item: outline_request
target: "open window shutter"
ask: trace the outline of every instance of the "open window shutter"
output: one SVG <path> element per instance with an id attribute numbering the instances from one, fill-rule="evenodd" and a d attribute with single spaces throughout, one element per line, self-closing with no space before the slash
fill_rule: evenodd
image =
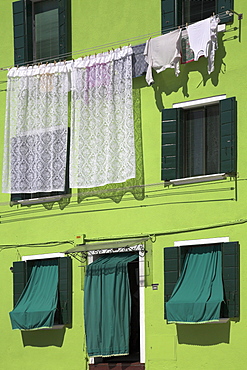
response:
<path id="1" fill-rule="evenodd" d="M 70 50 L 70 17 L 71 19 L 70 12 L 70 6 L 71 1 L 69 0 L 60 0 L 58 1 L 59 7 L 59 53 L 62 55 L 68 53 Z M 68 56 L 65 55 L 67 59 Z"/>
<path id="2" fill-rule="evenodd" d="M 228 23 L 233 22 L 233 16 L 230 16 L 225 13 L 228 10 L 233 10 L 234 6 L 234 0 L 218 0 L 217 3 L 217 13 L 220 14 L 220 23 Z M 222 13 L 224 14 L 221 14 Z"/>
<path id="3" fill-rule="evenodd" d="M 226 173 L 236 173 L 236 101 L 235 96 L 231 98 L 225 99 L 220 101 L 220 122 L 221 140 L 220 171 Z"/>
<path id="4" fill-rule="evenodd" d="M 180 262 L 179 249 L 178 247 L 167 247 L 169 248 L 164 248 L 164 266 L 165 294 L 164 304 L 166 305 L 166 303 L 170 298 L 177 281 L 179 276 L 179 266 Z M 166 317 L 166 308 L 165 310 L 165 319 Z"/>
<path id="5" fill-rule="evenodd" d="M 24 1 L 23 0 L 19 1 L 13 2 L 13 14 L 14 36 L 14 61 L 15 65 L 21 65 L 25 63 L 26 61 L 27 54 L 26 50 L 27 50 L 26 40 L 25 33 L 26 35 L 25 28 L 25 12 Z"/>
<path id="6" fill-rule="evenodd" d="M 161 18 L 162 34 L 172 31 L 176 26 L 181 25 L 182 14 L 181 9 L 182 1 L 180 0 L 161 0 Z"/>
<path id="7" fill-rule="evenodd" d="M 179 177 L 180 150 L 179 141 L 179 137 L 181 114 L 181 110 L 173 108 L 171 109 L 166 109 L 162 110 L 162 159 L 161 180 L 168 180 L 175 179 Z"/>
<path id="8" fill-rule="evenodd" d="M 13 262 L 13 304 L 15 308 L 15 306 L 21 295 L 27 282 L 27 277 L 26 262 L 24 261 L 19 261 L 17 262 Z"/>
<path id="9" fill-rule="evenodd" d="M 240 313 L 240 275 L 239 271 L 240 267 L 240 263 L 239 242 L 230 242 L 228 243 L 222 243 L 222 267 L 223 281 L 224 293 L 226 301 L 226 305 L 224 315 L 224 317 L 228 317 L 231 318 L 235 317 L 239 317 Z"/>
<path id="10" fill-rule="evenodd" d="M 62 257 L 58 259 L 59 263 L 58 268 L 59 266 L 59 288 L 58 286 L 60 308 L 61 308 L 62 323 L 65 325 L 71 325 L 72 321 L 72 261 L 70 257 Z"/>

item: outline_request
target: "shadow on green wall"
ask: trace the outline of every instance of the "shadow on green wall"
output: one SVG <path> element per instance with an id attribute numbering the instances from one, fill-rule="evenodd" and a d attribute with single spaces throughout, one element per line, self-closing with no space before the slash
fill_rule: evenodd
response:
<path id="1" fill-rule="evenodd" d="M 115 203 L 119 203 L 124 195 L 124 194 L 129 192 L 133 195 L 136 200 L 143 200 L 145 196 L 144 183 L 144 174 L 143 157 L 142 138 L 141 115 L 141 98 L 140 89 L 134 86 L 133 93 L 134 126 L 135 134 L 135 141 L 136 163 L 136 176 L 134 179 L 130 179 L 122 183 L 113 184 L 109 184 L 99 187 L 85 189 L 78 189 L 78 203 L 82 202 L 85 199 L 91 197 L 97 197 L 101 199 L 111 198 Z"/>
<path id="2" fill-rule="evenodd" d="M 182 88 L 183 95 L 186 97 L 189 97 L 189 88 L 188 90 L 189 74 L 192 72 L 199 72 L 202 78 L 200 83 L 192 87 L 198 89 L 201 85 L 206 86 L 207 82 L 210 80 L 213 86 L 217 86 L 219 82 L 219 75 L 220 73 L 224 74 L 226 71 L 226 65 L 223 59 L 225 58 L 226 54 L 223 37 L 224 33 L 218 33 L 218 49 L 215 55 L 214 71 L 209 75 L 207 70 L 208 62 L 207 58 L 202 57 L 196 62 L 192 62 L 185 64 L 180 64 L 180 75 L 176 77 L 173 69 L 168 69 L 158 75 L 154 70 L 153 73 L 155 82 L 152 86 L 154 93 L 157 107 L 160 111 L 165 108 L 163 104 L 162 98 L 162 94 L 169 95 L 177 91 Z"/>
<path id="3" fill-rule="evenodd" d="M 181 344 L 195 345 L 204 346 L 216 345 L 221 343 L 225 343 L 230 344 L 230 320 L 226 323 L 216 324 L 202 324 L 198 325 L 178 324 L 176 325 L 177 331 L 178 343 Z"/>
<path id="4" fill-rule="evenodd" d="M 62 347 L 64 339 L 65 332 L 65 328 L 61 328 L 63 329 L 59 329 L 53 330 L 47 329 L 28 331 L 23 331 L 21 332 L 23 344 L 24 347 L 28 346 L 39 347 L 46 347 L 51 346 Z"/>

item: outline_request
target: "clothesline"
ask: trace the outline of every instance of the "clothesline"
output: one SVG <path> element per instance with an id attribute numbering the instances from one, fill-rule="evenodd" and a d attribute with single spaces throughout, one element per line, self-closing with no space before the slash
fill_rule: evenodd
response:
<path id="1" fill-rule="evenodd" d="M 157 31 L 126 39 L 119 40 L 115 42 L 108 43 L 88 48 L 82 49 L 75 51 L 57 55 L 50 57 L 49 60 L 53 59 L 55 60 L 59 59 L 60 60 L 66 59 L 67 57 L 71 58 L 71 54 L 76 55 L 82 55 L 90 53 L 94 54 L 95 51 L 103 49 L 109 49 L 114 47 L 118 47 L 122 44 L 127 44 L 134 43 L 133 46 L 138 45 L 137 41 L 141 39 L 144 43 L 148 38 L 158 36 L 160 35 L 160 31 Z M 32 64 L 45 63 L 47 62 L 47 58 L 42 58 L 34 61 L 32 60 L 26 62 L 22 65 L 28 65 Z M 190 24 L 189 22 L 188 24 L 184 24 L 177 26 L 169 27 L 171 28 L 162 29 L 162 31 L 170 32 L 179 28 L 183 28 Z M 217 14 L 223 19 L 229 16 L 228 11 L 224 11 Z M 6 71 L 11 68 L 15 66 L 15 65 L 0 67 L 0 71 Z"/>

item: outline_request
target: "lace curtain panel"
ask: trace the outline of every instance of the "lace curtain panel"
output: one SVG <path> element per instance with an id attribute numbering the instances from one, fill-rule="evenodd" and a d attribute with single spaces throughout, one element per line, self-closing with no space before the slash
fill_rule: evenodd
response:
<path id="1" fill-rule="evenodd" d="M 5 141 L 3 171 L 3 193 L 31 193 L 40 192 L 63 191 L 65 187 L 65 178 L 68 125 L 68 110 L 69 72 L 70 64 L 58 63 L 38 66 L 14 68 L 10 69 L 8 76 L 5 129 Z"/>
<path id="2" fill-rule="evenodd" d="M 70 187 L 75 188 L 89 188 L 114 183 L 120 183 L 135 177 L 135 154 L 132 85 L 132 48 L 128 46 L 93 56 L 77 59 L 73 66 L 71 74 L 72 91 L 71 100 L 71 122 Z"/>

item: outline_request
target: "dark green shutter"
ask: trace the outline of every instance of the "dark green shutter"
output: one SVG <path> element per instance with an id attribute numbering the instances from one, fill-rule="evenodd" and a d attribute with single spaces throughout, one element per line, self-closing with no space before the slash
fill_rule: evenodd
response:
<path id="1" fill-rule="evenodd" d="M 230 16 L 225 13 L 228 10 L 233 10 L 234 8 L 234 0 L 217 0 L 217 13 L 220 14 L 220 23 L 228 23 L 233 22 L 233 16 Z M 224 14 L 221 14 L 222 13 Z"/>
<path id="2" fill-rule="evenodd" d="M 26 35 L 25 28 L 25 20 L 24 1 L 22 0 L 20 1 L 13 2 L 13 15 L 14 37 L 14 61 L 15 65 L 21 65 L 25 63 L 26 59 L 26 48 L 27 50 L 26 40 L 25 33 Z"/>
<path id="3" fill-rule="evenodd" d="M 17 262 L 13 262 L 13 304 L 15 308 L 15 306 L 21 295 L 27 282 L 27 277 L 26 262 L 24 261 L 19 261 Z"/>
<path id="4" fill-rule="evenodd" d="M 71 0 L 60 0 L 58 1 L 59 11 L 59 51 L 60 55 L 64 55 L 65 58 L 69 57 L 63 54 L 65 54 L 71 51 L 71 34 L 70 30 L 71 26 L 70 24 L 71 14 Z"/>
<path id="5" fill-rule="evenodd" d="M 226 173 L 231 173 L 236 174 L 236 102 L 235 97 L 231 98 L 225 99 L 220 101 L 220 130 L 221 134 L 220 167 L 220 171 Z"/>
<path id="6" fill-rule="evenodd" d="M 228 317 L 231 318 L 240 316 L 240 263 L 239 242 L 230 242 L 228 243 L 222 243 L 222 268 L 223 280 L 224 294 L 226 302 L 226 305 L 224 309 L 224 317 Z"/>
<path id="7" fill-rule="evenodd" d="M 161 20 L 162 34 L 169 32 L 173 30 L 179 25 L 181 25 L 182 21 L 182 10 L 181 12 L 182 6 L 182 1 L 180 0 L 161 0 Z"/>
<path id="8" fill-rule="evenodd" d="M 162 157 L 161 180 L 168 180 L 175 179 L 179 177 L 180 158 L 179 143 L 180 126 L 181 116 L 181 109 L 170 108 L 162 110 Z"/>
<path id="9" fill-rule="evenodd" d="M 13 16 L 14 38 L 14 61 L 15 65 L 22 65 L 27 62 L 32 60 L 32 4 L 30 0 L 21 0 L 19 1 L 13 2 Z"/>
<path id="10" fill-rule="evenodd" d="M 165 292 L 164 297 L 165 297 L 164 301 L 164 305 L 166 305 L 166 303 L 170 298 L 177 281 L 179 276 L 180 262 L 179 247 L 167 247 L 169 248 L 164 248 L 164 286 Z M 165 319 L 166 317 L 166 309 L 164 310 L 165 314 Z"/>
<path id="11" fill-rule="evenodd" d="M 62 324 L 71 326 L 72 322 L 72 261 L 70 257 L 62 257 L 58 259 L 59 263 L 59 285 L 58 289 L 59 293 L 59 302 L 61 310 L 62 322 Z"/>

